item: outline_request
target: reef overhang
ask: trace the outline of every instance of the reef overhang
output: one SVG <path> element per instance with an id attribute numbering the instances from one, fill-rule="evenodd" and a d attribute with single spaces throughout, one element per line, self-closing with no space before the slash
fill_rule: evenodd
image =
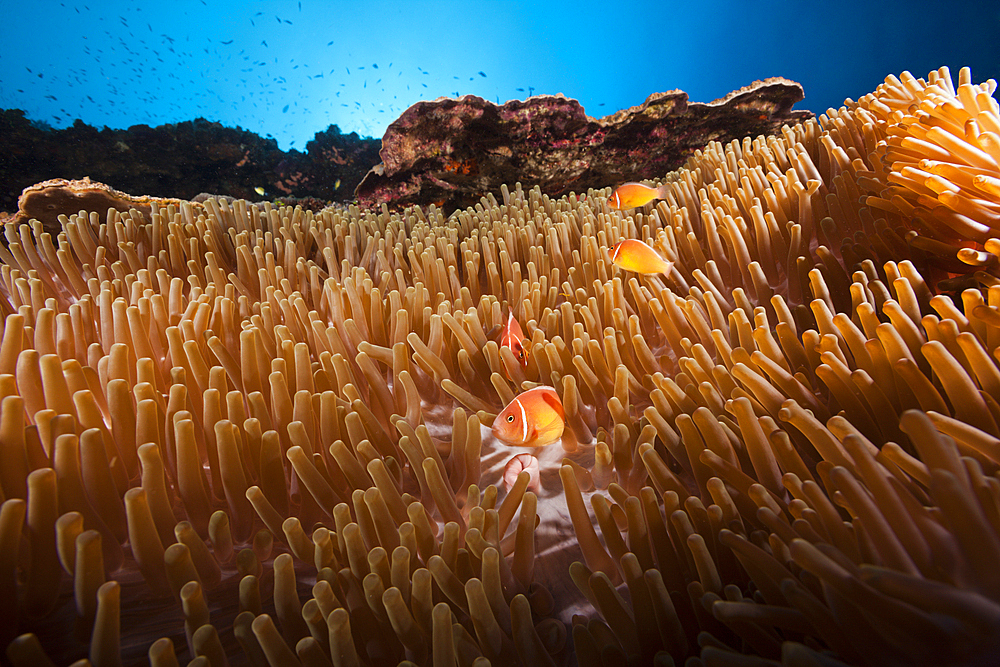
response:
<path id="1" fill-rule="evenodd" d="M 371 170 L 355 190 L 359 203 L 365 206 L 389 205 L 395 207 L 433 203 L 448 212 L 475 204 L 488 192 L 494 192 L 504 183 L 520 182 L 526 187 L 539 186 L 544 193 L 554 197 L 623 182 L 655 178 L 677 168 L 698 149 L 713 141 L 724 143 L 747 136 L 776 134 L 782 125 L 800 122 L 812 117 L 812 112 L 791 110 L 804 97 L 801 85 L 777 76 L 755 82 L 710 103 L 692 103 L 682 90 L 652 94 L 640 105 L 597 119 L 588 116 L 579 101 L 560 95 L 544 95 L 497 104 L 473 95 L 415 103 L 387 128 L 380 152 L 382 163 Z"/>

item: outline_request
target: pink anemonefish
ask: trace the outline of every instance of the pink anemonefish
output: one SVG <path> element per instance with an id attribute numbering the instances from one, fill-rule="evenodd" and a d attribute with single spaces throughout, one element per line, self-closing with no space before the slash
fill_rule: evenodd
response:
<path id="1" fill-rule="evenodd" d="M 619 210 L 630 209 L 643 206 L 654 200 L 666 198 L 669 191 L 669 185 L 662 185 L 658 187 L 652 187 L 633 182 L 623 184 L 617 188 L 608 200 L 609 205 L 614 209 Z"/>
<path id="2" fill-rule="evenodd" d="M 527 367 L 528 351 L 525 345 L 526 339 L 519 324 L 511 312 L 508 317 L 508 321 L 501 331 L 499 336 L 498 343 L 500 347 L 509 347 L 522 367 Z"/>
<path id="3" fill-rule="evenodd" d="M 492 426 L 492 432 L 500 440 L 509 445 L 535 447 L 551 444 L 562 437 L 565 425 L 565 414 L 560 398 L 555 390 L 548 386 L 539 386 L 518 395 L 510 402 L 496 418 Z"/>
<path id="4" fill-rule="evenodd" d="M 674 263 L 665 259 L 654 249 L 644 242 L 637 239 L 627 239 L 618 243 L 611 252 L 612 261 L 614 265 L 626 270 L 644 274 L 669 273 Z"/>

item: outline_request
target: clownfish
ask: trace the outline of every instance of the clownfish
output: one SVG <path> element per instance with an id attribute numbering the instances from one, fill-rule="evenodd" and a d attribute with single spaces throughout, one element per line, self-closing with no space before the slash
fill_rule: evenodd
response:
<path id="1" fill-rule="evenodd" d="M 644 242 L 637 239 L 627 239 L 618 243 L 612 250 L 611 257 L 613 264 L 625 270 L 646 274 L 667 273 L 671 270 L 673 262 L 665 259 L 654 249 Z"/>
<path id="2" fill-rule="evenodd" d="M 665 199 L 669 191 L 669 185 L 654 187 L 632 182 L 623 184 L 617 188 L 608 200 L 608 202 L 612 209 L 620 210 L 641 207 L 656 199 Z"/>
<path id="3" fill-rule="evenodd" d="M 551 444 L 562 437 L 565 425 L 565 413 L 560 399 L 557 393 L 552 387 L 540 386 L 517 395 L 495 419 L 492 426 L 492 432 L 501 441 L 509 445 L 535 447 Z"/>
<path id="4" fill-rule="evenodd" d="M 490 331 L 486 333 L 486 337 L 497 342 L 499 347 L 509 347 L 522 368 L 526 368 L 528 359 L 528 342 L 518 322 L 510 311 L 506 324 L 502 326 L 498 325 L 493 327 Z"/>
<path id="5" fill-rule="evenodd" d="M 522 367 L 527 367 L 528 351 L 525 345 L 526 339 L 519 324 L 511 312 L 509 314 L 507 323 L 500 332 L 498 343 L 500 347 L 509 347 Z"/>

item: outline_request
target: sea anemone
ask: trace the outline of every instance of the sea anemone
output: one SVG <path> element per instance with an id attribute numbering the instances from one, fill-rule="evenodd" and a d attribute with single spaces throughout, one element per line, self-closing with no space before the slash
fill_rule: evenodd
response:
<path id="1" fill-rule="evenodd" d="M 0 264 L 0 601 L 0 642 L 14 667 L 88 660 L 94 665 L 150 664 L 353 665 L 617 664 L 772 665 L 992 664 L 1000 649 L 1000 298 L 994 232 L 1000 209 L 1000 119 L 992 81 L 974 87 L 965 69 L 956 88 L 944 67 L 924 80 L 905 74 L 858 101 L 772 136 L 708 146 L 666 179 L 667 199 L 629 214 L 608 208 L 608 188 L 556 199 L 518 185 L 446 218 L 437 208 L 307 210 L 222 202 L 151 204 L 148 219 L 136 209 L 62 215 L 56 240 L 37 223 L 6 226 Z M 487 427 L 513 396 L 540 383 L 556 388 L 566 412 L 564 442 L 539 449 L 539 486 L 523 471 L 505 490 L 501 470 L 517 451 L 495 440 Z M 638 276 L 616 270 L 606 251 L 623 238 L 642 238 L 674 264 L 668 275 Z M 504 305 L 519 318 L 530 344 L 526 369 L 484 332 L 503 323 Z"/>

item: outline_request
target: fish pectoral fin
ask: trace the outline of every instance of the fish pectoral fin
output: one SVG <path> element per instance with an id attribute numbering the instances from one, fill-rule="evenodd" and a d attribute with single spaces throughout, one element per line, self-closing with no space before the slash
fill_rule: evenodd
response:
<path id="1" fill-rule="evenodd" d="M 544 441 L 548 444 L 560 438 L 562 433 L 565 432 L 565 422 L 563 418 L 555 417 L 548 421 L 543 423 L 536 423 L 533 427 L 534 433 L 532 437 L 536 439 L 540 439 Z"/>

